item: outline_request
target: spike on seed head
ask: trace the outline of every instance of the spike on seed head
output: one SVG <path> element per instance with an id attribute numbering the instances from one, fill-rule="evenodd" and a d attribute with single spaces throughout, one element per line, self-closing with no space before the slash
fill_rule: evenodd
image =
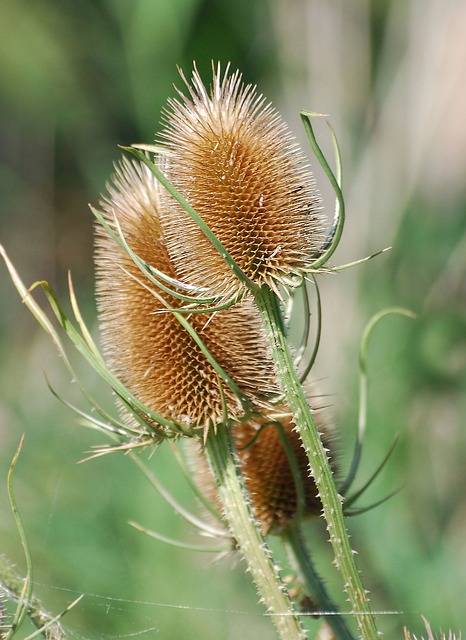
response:
<path id="1" fill-rule="evenodd" d="M 198 345 L 167 308 L 177 308 L 181 303 L 175 298 L 158 290 L 140 270 L 131 257 L 102 227 L 98 227 L 96 241 L 97 293 L 104 352 L 113 371 L 138 399 L 156 413 L 189 428 L 207 428 L 220 422 L 223 417 L 222 390 L 230 417 L 239 418 L 245 411 L 238 398 L 225 384 L 220 389 L 219 376 Z M 214 314 L 193 314 L 190 321 L 212 355 L 249 398 L 253 406 L 261 405 L 267 393 L 276 391 L 273 379 L 273 371 L 256 311 L 250 299 L 246 297 L 241 304 Z M 161 209 L 160 188 L 157 181 L 145 165 L 124 159 L 116 168 L 112 184 L 108 186 L 108 197 L 101 199 L 101 211 L 108 224 L 115 229 L 118 224 L 129 246 L 142 260 L 173 278 L 179 279 L 177 271 L 166 249 L 160 215 Z"/>
<path id="2" fill-rule="evenodd" d="M 274 285 L 304 274 L 321 247 L 324 238 L 320 198 L 306 160 L 278 113 L 251 85 L 243 85 L 239 72 L 229 74 L 228 67 L 223 76 L 219 67 L 213 72 L 212 87 L 207 91 L 195 67 L 190 84 L 182 75 L 187 87 L 187 96 L 179 90 L 178 98 L 169 100 L 165 116 L 165 127 L 159 137 L 167 152 L 164 170 L 170 180 L 202 218 L 246 275 L 256 283 Z M 162 217 L 167 220 L 167 246 L 183 278 L 192 282 L 201 283 L 227 295 L 241 287 L 221 256 L 217 254 L 198 227 L 165 191 Z"/>

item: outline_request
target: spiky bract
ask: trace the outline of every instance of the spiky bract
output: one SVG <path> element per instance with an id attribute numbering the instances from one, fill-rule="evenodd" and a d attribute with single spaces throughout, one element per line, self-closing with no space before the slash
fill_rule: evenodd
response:
<path id="1" fill-rule="evenodd" d="M 229 417 L 238 418 L 245 412 L 239 398 L 224 384 L 220 387 L 219 375 L 193 338 L 181 325 L 170 309 L 181 307 L 179 300 L 157 288 L 139 268 L 131 257 L 100 225 L 97 232 L 96 251 L 97 291 L 104 352 L 113 371 L 138 398 L 154 412 L 187 428 L 207 428 L 223 420 L 222 392 L 225 398 Z M 190 322 L 211 354 L 248 397 L 256 408 L 268 392 L 273 391 L 273 371 L 254 306 L 247 296 L 241 303 L 225 311 L 191 315 Z M 144 165 L 123 160 L 117 167 L 113 182 L 108 188 L 109 195 L 101 201 L 101 211 L 112 229 L 119 227 L 129 246 L 144 262 L 176 279 L 178 274 L 166 248 L 160 216 L 160 188 L 155 178 Z"/>
<path id="2" fill-rule="evenodd" d="M 260 285 L 266 283 L 272 286 L 303 275 L 318 253 L 323 241 L 321 201 L 305 158 L 279 115 L 252 86 L 242 84 L 240 73 L 222 74 L 217 68 L 210 93 L 204 86 L 196 70 L 192 74 L 192 84 L 186 83 L 190 94 L 170 101 L 165 115 L 166 125 L 160 137 L 167 150 L 164 171 L 170 180 L 202 218 L 250 280 Z M 161 197 L 170 204 L 164 207 L 162 214 L 171 220 L 167 230 L 167 244 L 182 278 L 204 284 L 227 295 L 241 286 L 223 259 L 212 247 L 199 228 L 165 192 Z"/>

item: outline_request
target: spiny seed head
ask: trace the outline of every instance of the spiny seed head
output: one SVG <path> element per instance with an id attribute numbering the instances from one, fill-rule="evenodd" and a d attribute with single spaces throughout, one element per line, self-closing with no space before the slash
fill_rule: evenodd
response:
<path id="1" fill-rule="evenodd" d="M 191 84 L 186 81 L 188 95 L 179 92 L 179 98 L 170 100 L 165 115 L 165 127 L 159 138 L 167 151 L 164 169 L 166 175 L 208 225 L 246 275 L 257 284 L 287 282 L 292 276 L 302 276 L 318 253 L 323 241 L 323 223 L 320 198 L 306 160 L 286 126 L 272 106 L 250 85 L 243 85 L 239 72 L 223 74 L 218 67 L 209 92 L 194 69 Z M 205 284 L 217 291 L 231 292 L 241 286 L 222 258 L 212 247 L 199 228 L 165 192 L 162 196 L 167 203 L 161 215 L 170 219 L 166 234 L 167 244 L 182 277 L 187 280 Z"/>
<path id="2" fill-rule="evenodd" d="M 169 310 L 181 306 L 177 299 L 159 290 L 138 267 L 130 256 L 100 225 L 97 230 L 96 249 L 97 292 L 104 353 L 112 370 L 138 399 L 157 414 L 190 428 L 207 428 L 222 421 L 222 397 L 218 374 L 194 339 Z M 273 370 L 255 308 L 250 299 L 246 298 L 232 308 L 212 314 L 192 314 L 190 322 L 214 358 L 257 408 L 268 393 L 276 390 L 273 381 Z M 143 261 L 177 280 L 178 273 L 167 251 L 160 215 L 160 189 L 155 178 L 144 165 L 124 159 L 116 168 L 113 184 L 108 186 L 108 196 L 101 200 L 101 212 L 111 227 L 116 229 L 118 224 L 129 246 Z M 237 396 L 223 383 L 223 390 L 229 415 L 235 419 L 243 414 L 243 408 Z"/>
<path id="3" fill-rule="evenodd" d="M 296 485 L 289 456 L 280 437 L 285 437 L 294 458 L 304 495 L 304 500 L 302 516 L 320 516 L 322 505 L 314 481 L 310 475 L 308 458 L 291 417 L 277 417 L 278 425 L 265 419 L 249 421 L 236 427 L 234 434 L 245 482 L 250 494 L 256 515 L 264 533 L 278 533 L 298 516 L 298 499 Z M 322 419 L 316 418 L 325 443 L 329 443 L 329 431 L 321 425 Z"/>
<path id="4" fill-rule="evenodd" d="M 265 536 L 269 533 L 278 534 L 290 523 L 298 517 L 298 498 L 296 480 L 293 473 L 289 455 L 282 442 L 281 435 L 285 437 L 296 463 L 298 478 L 303 490 L 304 498 L 302 517 L 320 516 L 322 507 L 314 481 L 310 475 L 308 459 L 300 438 L 292 419 L 284 413 L 287 407 L 279 406 L 274 409 L 275 413 L 266 417 L 235 424 L 233 432 L 234 440 L 237 450 L 242 474 L 249 493 L 255 515 Z M 201 449 L 195 445 L 188 448 L 188 460 L 200 489 L 208 500 L 218 502 L 216 488 Z M 325 423 L 319 410 L 314 416 L 324 443 L 329 444 L 333 439 L 332 431 Z"/>

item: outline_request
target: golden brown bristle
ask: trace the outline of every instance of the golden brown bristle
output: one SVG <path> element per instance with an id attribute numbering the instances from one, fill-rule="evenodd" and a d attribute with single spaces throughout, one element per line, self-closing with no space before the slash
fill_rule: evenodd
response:
<path id="1" fill-rule="evenodd" d="M 170 101 L 166 115 L 166 125 L 160 137 L 167 150 L 164 170 L 169 179 L 200 215 L 246 275 L 257 284 L 281 282 L 294 275 L 302 275 L 318 252 L 323 240 L 321 201 L 305 158 L 277 113 L 251 85 L 243 86 L 239 72 L 222 75 L 217 68 L 210 93 L 206 89 L 195 69 L 192 76 L 192 84 L 187 84 L 189 95 Z M 166 236 L 168 249 L 182 278 L 191 282 L 201 283 L 227 295 L 241 286 L 222 258 L 213 248 L 198 227 L 165 191 L 162 217 L 170 220 Z"/>
<path id="2" fill-rule="evenodd" d="M 132 259 L 100 226 L 97 231 L 96 252 L 97 290 L 104 351 L 112 370 L 138 399 L 153 411 L 186 427 L 203 428 L 218 424 L 222 419 L 222 399 L 218 374 L 194 340 L 167 308 L 181 305 L 176 298 L 157 289 L 136 265 Z M 215 359 L 235 381 L 257 408 L 269 391 L 274 393 L 273 370 L 255 309 L 250 299 L 246 297 L 242 302 L 227 310 L 211 314 L 193 314 L 189 320 Z M 100 202 L 103 215 L 112 227 L 116 228 L 116 219 L 129 246 L 143 261 L 175 279 L 179 276 L 166 248 L 160 217 L 160 190 L 156 179 L 144 165 L 123 160 L 118 167 L 107 198 Z M 231 417 L 238 418 L 244 412 L 239 398 L 223 383 L 228 412 Z"/>

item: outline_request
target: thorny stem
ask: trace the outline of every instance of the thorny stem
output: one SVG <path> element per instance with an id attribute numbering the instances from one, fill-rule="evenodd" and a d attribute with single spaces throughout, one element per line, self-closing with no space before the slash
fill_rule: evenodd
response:
<path id="1" fill-rule="evenodd" d="M 313 602 L 326 620 L 339 640 L 354 640 L 354 636 L 349 629 L 345 621 L 339 613 L 335 605 L 327 591 L 324 583 L 322 579 L 318 574 L 311 557 L 306 547 L 299 525 L 294 523 L 287 527 L 281 535 L 282 539 L 290 557 L 291 562 L 306 586 L 307 593 L 311 596 Z"/>
<path id="2" fill-rule="evenodd" d="M 374 618 L 355 561 L 343 515 L 341 498 L 338 493 L 326 452 L 323 446 L 310 409 L 305 397 L 294 367 L 292 358 L 286 338 L 278 297 L 267 285 L 263 285 L 259 290 L 254 293 L 255 299 L 265 323 L 267 336 L 277 368 L 278 377 L 308 457 L 311 471 L 322 502 L 323 512 L 334 553 L 334 561 L 344 580 L 344 588 L 348 596 L 361 638 L 365 640 L 374 640 L 379 637 Z"/>
<path id="3" fill-rule="evenodd" d="M 238 464 L 231 441 L 231 429 L 221 424 L 215 433 L 210 429 L 205 445 L 205 452 L 216 482 L 228 524 L 240 550 L 245 559 L 262 600 L 272 618 L 281 640 L 302 640 L 306 637 L 281 580 L 276 566 L 261 534 L 258 524 L 253 516 L 250 503 L 238 472 Z"/>

